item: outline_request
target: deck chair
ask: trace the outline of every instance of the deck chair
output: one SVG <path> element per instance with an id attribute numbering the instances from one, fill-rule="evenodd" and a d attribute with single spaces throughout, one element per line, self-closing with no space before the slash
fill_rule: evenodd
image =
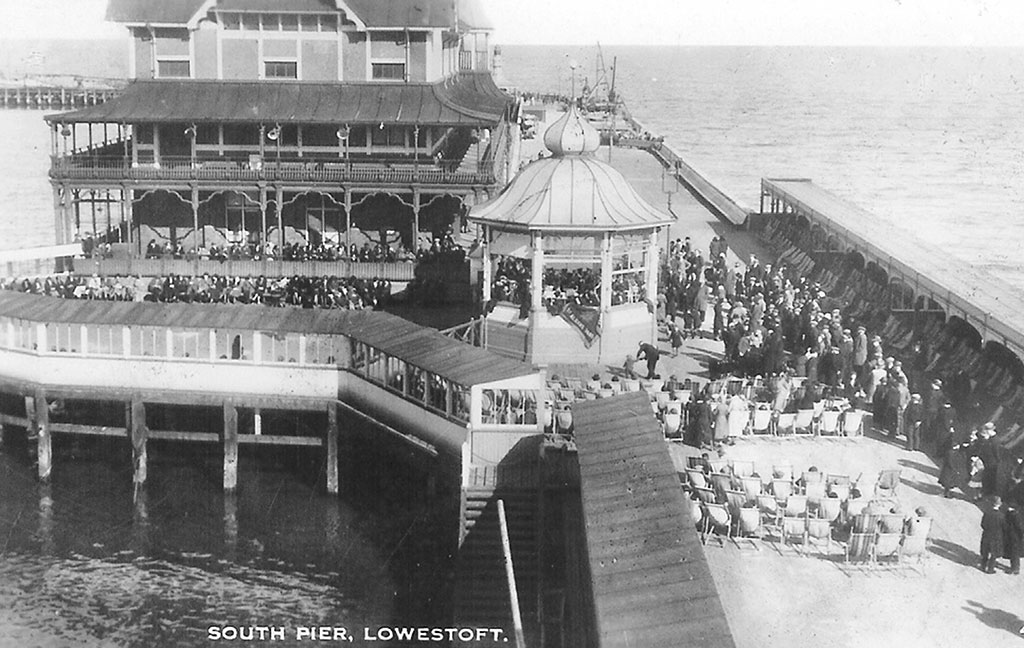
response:
<path id="1" fill-rule="evenodd" d="M 747 497 L 748 504 L 755 504 L 758 496 L 762 494 L 763 490 L 763 485 L 760 479 L 756 477 L 745 477 L 741 479 L 742 489 Z"/>
<path id="2" fill-rule="evenodd" d="M 752 541 L 754 537 L 761 538 L 764 533 L 761 516 L 759 510 L 754 507 L 742 507 L 735 518 L 734 523 L 736 531 L 733 537 L 734 543 L 739 547 L 738 538 L 748 539 L 756 550 L 760 551 L 760 547 Z"/>
<path id="3" fill-rule="evenodd" d="M 726 493 L 726 503 L 729 509 L 730 514 L 735 522 L 737 521 L 741 510 L 747 506 L 747 500 L 746 493 L 742 491 L 728 490 Z"/>
<path id="4" fill-rule="evenodd" d="M 814 432 L 813 428 L 814 424 L 814 409 L 807 409 L 805 410 L 798 410 L 793 425 L 793 435 L 812 435 Z"/>
<path id="5" fill-rule="evenodd" d="M 874 493 L 876 497 L 885 497 L 892 498 L 896 496 L 896 492 L 900 483 L 901 469 L 887 469 L 881 471 L 875 485 Z"/>
<path id="6" fill-rule="evenodd" d="M 826 545 L 826 553 L 830 555 L 833 541 L 832 536 L 832 527 L 828 520 L 822 519 L 808 518 L 806 521 L 806 531 L 805 544 L 810 545 L 812 540 L 817 544 L 824 539 Z"/>
<path id="7" fill-rule="evenodd" d="M 665 436 L 671 438 L 676 437 L 680 428 L 682 420 L 681 414 L 678 410 L 674 411 L 669 410 L 664 413 L 664 432 Z"/>
<path id="8" fill-rule="evenodd" d="M 807 484 L 804 489 L 804 494 L 807 498 L 809 505 L 816 510 L 820 504 L 821 501 L 827 498 L 826 489 L 824 482 L 817 482 L 815 483 Z"/>
<path id="9" fill-rule="evenodd" d="M 853 518 L 853 526 L 852 531 L 855 533 L 876 533 L 878 528 L 879 516 L 861 513 Z"/>
<path id="10" fill-rule="evenodd" d="M 879 564 L 881 559 L 894 558 L 897 563 L 899 562 L 900 545 L 903 535 L 902 533 L 877 533 L 872 552 L 872 560 L 876 566 Z"/>
<path id="11" fill-rule="evenodd" d="M 691 455 L 686 457 L 687 467 L 689 469 L 695 469 L 699 470 L 702 469 L 701 457 L 695 455 Z"/>
<path id="12" fill-rule="evenodd" d="M 832 410 L 824 410 L 819 418 L 818 431 L 819 436 L 838 436 L 839 432 L 839 428 L 840 412 Z"/>
<path id="13" fill-rule="evenodd" d="M 845 514 L 847 520 L 852 520 L 861 515 L 868 502 L 868 499 L 863 497 L 856 499 L 847 499 L 845 502 Z"/>
<path id="14" fill-rule="evenodd" d="M 695 524 L 697 529 L 699 530 L 703 528 L 703 513 L 702 502 L 698 499 L 688 498 L 688 503 L 690 507 L 690 511 L 691 517 Z"/>
<path id="15" fill-rule="evenodd" d="M 773 479 L 784 479 L 792 482 L 794 474 L 792 464 L 774 464 L 772 467 L 772 473 Z"/>
<path id="16" fill-rule="evenodd" d="M 873 531 L 866 533 L 855 532 L 850 535 L 848 542 L 844 545 L 845 562 L 866 562 L 872 560 L 875 533 Z"/>
<path id="17" fill-rule="evenodd" d="M 827 489 L 828 494 L 833 494 L 841 501 L 845 501 L 849 499 L 851 486 L 848 484 L 832 483 Z"/>
<path id="18" fill-rule="evenodd" d="M 795 517 L 807 517 L 808 510 L 807 505 L 807 497 L 803 495 L 790 495 L 787 499 L 784 505 L 780 507 L 783 518 Z"/>
<path id="19" fill-rule="evenodd" d="M 825 474 L 819 471 L 803 471 L 800 480 L 804 487 L 813 484 L 824 484 L 825 480 Z"/>
<path id="20" fill-rule="evenodd" d="M 717 494 L 713 488 L 695 487 L 694 491 L 701 502 L 705 504 L 715 504 L 718 500 Z"/>
<path id="21" fill-rule="evenodd" d="M 713 472 L 708 476 L 712 488 L 720 495 L 720 501 L 725 501 L 725 492 L 733 489 L 733 484 L 731 474 Z"/>
<path id="22" fill-rule="evenodd" d="M 793 483 L 787 479 L 772 479 L 772 493 L 777 501 L 782 505 L 793 494 Z"/>
<path id="23" fill-rule="evenodd" d="M 783 517 L 781 523 L 781 527 L 780 534 L 783 544 L 788 545 L 790 537 L 798 537 L 801 539 L 802 544 L 806 545 L 806 536 L 807 530 L 805 518 Z"/>
<path id="24" fill-rule="evenodd" d="M 726 506 L 722 504 L 714 504 L 704 503 L 703 507 L 704 511 L 704 530 L 702 536 L 702 543 L 706 544 L 708 535 L 714 532 L 718 536 L 723 547 L 725 542 L 721 539 L 721 534 L 723 530 L 728 537 L 731 532 L 731 517 Z"/>
<path id="25" fill-rule="evenodd" d="M 622 385 L 622 390 L 625 392 L 635 392 L 640 391 L 640 381 L 637 379 L 632 379 L 626 378 L 621 381 Z"/>
<path id="26" fill-rule="evenodd" d="M 702 471 L 694 469 L 686 468 L 686 473 L 689 484 L 692 488 L 708 488 L 709 486 L 706 476 Z"/>
<path id="27" fill-rule="evenodd" d="M 728 467 L 728 461 L 724 459 L 709 459 L 709 464 L 712 472 L 719 473 L 724 473 Z"/>
<path id="28" fill-rule="evenodd" d="M 771 434 L 772 411 L 767 408 L 759 407 L 753 410 L 751 417 L 751 434 Z"/>
<path id="29" fill-rule="evenodd" d="M 818 519 L 825 520 L 831 524 L 836 522 L 839 518 L 842 512 L 842 501 L 837 498 L 826 497 L 819 502 L 817 510 Z"/>
<path id="30" fill-rule="evenodd" d="M 750 477 L 754 472 L 754 461 L 732 460 L 729 464 L 733 475 L 738 478 L 743 478 Z"/>
<path id="31" fill-rule="evenodd" d="M 762 495 L 757 496 L 757 505 L 761 520 L 762 527 L 777 530 L 780 522 L 779 509 L 778 503 L 772 495 Z"/>
<path id="32" fill-rule="evenodd" d="M 931 525 L 932 520 L 927 518 L 921 519 L 926 525 L 913 535 L 904 535 L 901 543 L 899 560 L 902 564 L 905 558 L 910 558 L 915 559 L 919 566 L 923 566 L 927 555 Z"/>
<path id="33" fill-rule="evenodd" d="M 776 436 L 789 436 L 794 434 L 794 423 L 795 425 L 797 415 L 794 413 L 780 413 L 778 419 L 776 426 Z"/>
<path id="34" fill-rule="evenodd" d="M 843 414 L 842 433 L 846 436 L 863 436 L 863 419 L 865 411 L 857 409 L 850 409 Z"/>

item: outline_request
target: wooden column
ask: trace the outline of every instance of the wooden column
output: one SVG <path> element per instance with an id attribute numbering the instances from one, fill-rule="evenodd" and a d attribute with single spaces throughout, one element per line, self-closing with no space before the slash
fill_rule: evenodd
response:
<path id="1" fill-rule="evenodd" d="M 236 496 L 232 493 L 225 493 L 223 502 L 224 506 L 224 514 L 223 518 L 224 526 L 224 540 L 229 560 L 233 560 L 237 551 L 238 539 L 237 503 Z"/>
<path id="2" fill-rule="evenodd" d="M 37 388 L 34 395 L 32 416 L 37 437 L 38 450 L 37 455 L 39 480 L 43 482 L 49 482 L 52 466 L 52 448 L 49 424 L 49 412 L 44 389 Z"/>
<path id="3" fill-rule="evenodd" d="M 326 471 L 326 486 L 328 494 L 337 495 L 339 491 L 338 448 L 338 435 L 337 404 L 334 402 L 330 402 L 327 408 Z"/>
<path id="4" fill-rule="evenodd" d="M 146 426 L 146 406 L 140 397 L 134 396 L 129 405 L 128 419 L 126 425 L 130 431 L 130 437 L 132 445 L 133 469 L 133 482 L 136 492 L 145 484 L 147 477 L 147 464 L 148 460 L 147 449 L 148 430 Z"/>
<path id="5" fill-rule="evenodd" d="M 345 226 L 345 257 L 346 261 L 350 261 L 351 237 L 351 221 L 352 199 L 352 194 L 350 189 L 346 187 L 344 191 Z"/>
<path id="6" fill-rule="evenodd" d="M 283 252 L 285 241 L 285 234 L 283 222 L 283 214 L 284 192 L 282 186 L 275 187 L 275 193 L 277 216 L 279 231 L 278 235 L 279 241 L 279 249 Z"/>
<path id="7" fill-rule="evenodd" d="M 412 250 L 414 253 L 418 251 L 420 246 L 419 246 L 420 202 L 420 195 L 418 187 L 413 193 L 413 212 L 412 235 Z"/>
<path id="8" fill-rule="evenodd" d="M 223 486 L 225 491 L 229 493 L 234 492 L 237 486 L 238 450 L 238 414 L 237 409 L 231 401 L 224 403 L 223 409 L 224 415 L 224 429 L 223 433 L 224 445 L 224 465 Z"/>
<path id="9" fill-rule="evenodd" d="M 193 184 L 191 188 L 191 204 L 193 223 L 193 237 L 192 248 L 198 248 L 200 239 L 199 234 L 199 218 L 198 214 L 199 210 L 199 190 L 197 184 Z"/>
<path id="10" fill-rule="evenodd" d="M 543 282 L 544 260 L 544 241 L 543 234 L 538 231 L 533 233 L 533 240 L 532 245 L 533 249 L 531 275 L 531 309 L 535 312 L 540 312 L 543 307 L 543 297 L 544 287 Z"/>

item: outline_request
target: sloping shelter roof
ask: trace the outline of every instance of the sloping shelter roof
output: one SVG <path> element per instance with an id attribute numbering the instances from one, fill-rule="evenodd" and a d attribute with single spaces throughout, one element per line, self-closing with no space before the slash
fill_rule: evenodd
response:
<path id="1" fill-rule="evenodd" d="M 240 123 L 375 124 L 422 124 L 456 126 L 491 126 L 497 123 L 511 98 L 496 87 L 489 73 L 466 73 L 435 83 L 323 83 L 244 81 L 239 82 L 143 80 L 132 82 L 122 94 L 107 102 L 78 110 L 47 116 L 47 121 L 65 123 L 228 122 Z"/>
<path id="2" fill-rule="evenodd" d="M 944 250 L 918 239 L 911 233 L 841 198 L 806 179 L 763 179 L 764 187 L 795 206 L 812 220 L 826 224 L 829 229 L 842 233 L 873 256 L 886 260 L 891 275 L 902 275 L 909 286 L 917 286 L 918 295 L 928 291 L 941 300 L 951 302 L 949 315 L 965 316 L 977 324 L 983 324 L 1016 353 L 1024 356 L 1024 298 L 1018 289 L 951 256 Z"/>
<path id="3" fill-rule="evenodd" d="M 215 8 L 236 11 L 325 11 L 348 8 L 368 28 L 445 28 L 454 26 L 454 6 L 450 0 L 292 0 L 222 0 L 216 3 Z M 110 21 L 130 24 L 185 25 L 190 23 L 199 11 L 208 5 L 208 0 L 109 0 L 106 17 Z M 460 29 L 494 29 L 482 8 L 479 0 L 458 0 L 458 17 Z"/>
<path id="4" fill-rule="evenodd" d="M 0 316 L 37 322 L 129 326 L 148 326 L 178 328 L 342 335 L 361 342 L 460 385 L 468 386 L 536 374 L 530 365 L 503 357 L 445 336 L 433 329 L 423 327 L 397 316 L 378 311 L 281 308 L 251 305 L 171 304 L 71 300 L 0 290 Z"/>
<path id="5" fill-rule="evenodd" d="M 734 644 L 720 599 L 660 428 L 651 413 L 648 394 L 641 392 L 574 404 L 573 414 L 580 469 L 581 493 L 597 631 L 600 648 L 701 646 L 705 648 L 731 648 Z"/>

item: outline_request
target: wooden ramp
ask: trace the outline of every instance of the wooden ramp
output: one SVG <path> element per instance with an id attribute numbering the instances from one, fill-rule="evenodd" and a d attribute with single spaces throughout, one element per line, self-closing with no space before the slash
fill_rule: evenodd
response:
<path id="1" fill-rule="evenodd" d="M 601 648 L 700 646 L 704 648 L 731 648 L 735 645 L 676 472 L 658 424 L 652 415 L 647 393 L 640 392 L 579 403 L 573 406 L 586 538 L 597 637 Z"/>

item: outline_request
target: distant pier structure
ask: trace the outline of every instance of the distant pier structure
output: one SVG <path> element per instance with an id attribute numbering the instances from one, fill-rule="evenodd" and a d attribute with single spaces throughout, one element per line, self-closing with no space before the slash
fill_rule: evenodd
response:
<path id="1" fill-rule="evenodd" d="M 8 109 L 22 109 L 63 110 L 80 108 L 102 104 L 121 92 L 126 82 L 113 79 L 101 79 L 71 76 L 44 76 L 18 79 L 0 79 L 0 107 Z"/>

